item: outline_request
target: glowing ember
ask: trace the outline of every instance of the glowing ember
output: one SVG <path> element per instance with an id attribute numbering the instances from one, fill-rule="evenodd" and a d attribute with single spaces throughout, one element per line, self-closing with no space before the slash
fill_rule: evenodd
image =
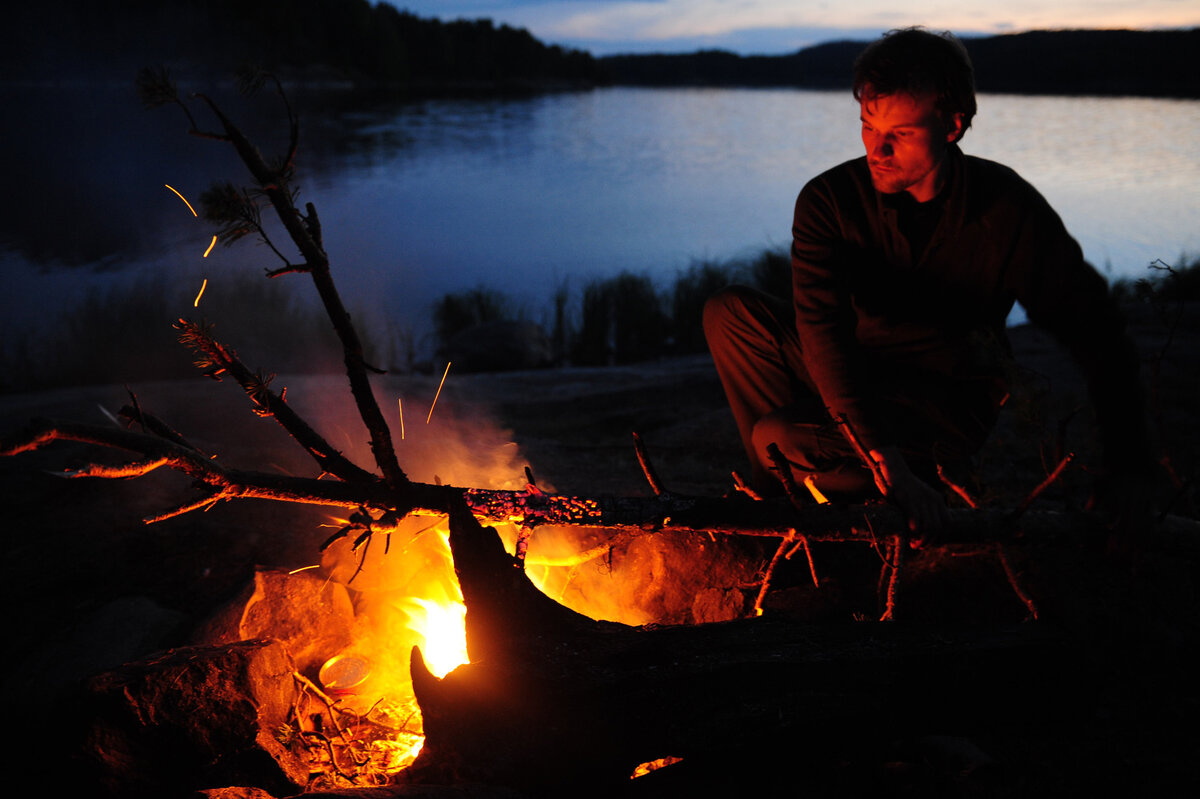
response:
<path id="1" fill-rule="evenodd" d="M 638 765 L 629 779 L 636 779 L 659 769 L 682 761 L 682 758 L 669 756 Z"/>

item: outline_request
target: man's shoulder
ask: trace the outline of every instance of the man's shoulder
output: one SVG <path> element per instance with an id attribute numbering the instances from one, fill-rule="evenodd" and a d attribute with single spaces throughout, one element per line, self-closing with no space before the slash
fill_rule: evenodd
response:
<path id="1" fill-rule="evenodd" d="M 969 191 L 1005 194 L 1036 195 L 1038 191 L 1013 168 L 999 162 L 972 155 L 962 154 L 962 160 L 967 186 Z"/>
<path id="2" fill-rule="evenodd" d="M 870 176 L 865 155 L 848 160 L 830 168 L 810 179 L 807 185 L 811 186 L 832 185 L 851 183 L 856 185 L 862 183 L 865 179 L 869 184 Z"/>
<path id="3" fill-rule="evenodd" d="M 862 199 L 873 195 L 870 174 L 865 156 L 843 162 L 811 178 L 805 185 L 800 194 L 801 199 L 823 197 L 837 204 L 848 199 Z"/>

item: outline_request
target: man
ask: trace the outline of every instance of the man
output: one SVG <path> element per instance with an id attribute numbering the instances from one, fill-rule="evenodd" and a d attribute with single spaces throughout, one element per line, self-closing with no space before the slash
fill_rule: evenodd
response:
<path id="1" fill-rule="evenodd" d="M 1087 377 L 1108 467 L 1140 469 L 1149 462 L 1136 353 L 1105 285 L 1039 192 L 1005 166 L 963 154 L 958 146 L 976 111 L 973 70 L 965 49 L 955 37 L 914 28 L 891 32 L 865 50 L 855 63 L 853 93 L 860 107 L 865 156 L 833 168 L 806 184 L 796 201 L 792 243 L 793 293 L 791 306 L 750 289 L 730 286 L 711 299 L 705 308 L 705 333 L 759 486 L 769 485 L 776 475 L 766 447 L 776 443 L 798 480 L 810 476 L 823 491 L 852 496 L 875 486 L 904 510 L 914 531 L 934 535 L 947 523 L 936 466 L 964 462 L 983 445 L 1005 397 L 1006 317 L 1017 300 L 1032 320 L 1067 346 Z"/>

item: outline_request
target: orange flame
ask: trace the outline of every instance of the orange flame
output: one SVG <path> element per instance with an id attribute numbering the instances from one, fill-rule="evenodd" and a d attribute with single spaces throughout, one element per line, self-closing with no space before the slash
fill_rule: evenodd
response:
<path id="1" fill-rule="evenodd" d="M 410 596 L 403 605 L 409 617 L 409 628 L 422 639 L 421 652 L 430 671 L 438 677 L 443 677 L 455 668 L 468 662 L 465 634 L 465 607 L 460 601 L 447 601 L 439 602 Z"/>

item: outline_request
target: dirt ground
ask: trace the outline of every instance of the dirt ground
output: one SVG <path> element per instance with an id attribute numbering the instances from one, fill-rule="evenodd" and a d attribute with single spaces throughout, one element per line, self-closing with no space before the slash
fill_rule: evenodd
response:
<path id="1" fill-rule="evenodd" d="M 61 443 L 38 452 L 0 459 L 0 507 L 3 511 L 7 599 L 4 696 L 11 708 L 37 706 L 80 678 L 176 642 L 184 630 L 241 587 L 256 567 L 295 568 L 317 563 L 317 546 L 329 533 L 330 509 L 256 501 L 231 502 L 148 526 L 141 519 L 189 500 L 188 480 L 167 472 L 130 480 L 66 479 L 55 472 L 94 460 L 120 463 L 124 455 Z M 649 489 L 635 458 L 630 433 L 639 432 L 667 489 L 684 494 L 721 495 L 731 490 L 730 470 L 744 468 L 735 430 L 707 355 L 630 366 L 450 376 L 431 411 L 439 376 L 388 376 L 377 381 L 377 393 L 397 434 L 402 466 L 413 480 L 485 487 L 521 487 L 527 464 L 541 487 L 569 495 L 648 495 Z M 1174 783 L 1200 750 L 1194 732 L 1182 738 L 1145 733 L 1164 718 L 1179 721 L 1200 707 L 1195 690 L 1148 684 L 1173 678 L 1197 640 L 1194 617 L 1200 605 L 1193 582 L 1196 546 L 1188 560 L 1173 555 L 1154 558 L 1144 580 L 1156 586 L 1150 619 L 1131 606 L 1120 618 L 1173 663 L 1159 675 L 1146 672 L 1148 654 L 1130 665 L 1138 693 L 1104 705 L 1102 723 L 1063 754 L 1108 765 L 1095 773 L 1097 786 L 1115 778 L 1136 786 Z M 1063 352 L 1035 330 L 1020 327 L 1011 334 L 1026 379 L 980 460 L 984 495 L 995 505 L 1013 504 L 1040 480 L 1062 440 L 1083 463 L 1040 500 L 1046 507 L 1080 508 L 1089 492 L 1095 460 L 1083 388 Z M 1197 519 L 1195 483 L 1200 425 L 1196 410 L 1200 309 L 1187 308 L 1181 325 L 1170 330 L 1147 308 L 1135 308 L 1131 326 L 1145 357 L 1155 436 L 1180 484 L 1161 474 L 1156 482 L 1158 507 Z M 315 477 L 316 467 L 273 421 L 254 417 L 236 385 L 198 380 L 132 386 L 140 403 L 227 465 Z M 333 443 L 360 464 L 367 464 L 366 434 L 354 417 L 344 376 L 283 377 L 289 401 Z M 0 397 L 0 435 L 9 435 L 34 416 L 109 425 L 108 415 L 130 400 L 123 386 L 98 386 Z M 1067 779 L 1044 752 L 1042 734 L 995 745 L 1051 784 Z M 1123 719 L 1146 702 L 1172 704 L 1145 718 Z M 784 580 L 780 597 L 813 602 L 811 593 L 790 593 Z M 1062 434 L 1060 423 L 1083 403 Z"/>

